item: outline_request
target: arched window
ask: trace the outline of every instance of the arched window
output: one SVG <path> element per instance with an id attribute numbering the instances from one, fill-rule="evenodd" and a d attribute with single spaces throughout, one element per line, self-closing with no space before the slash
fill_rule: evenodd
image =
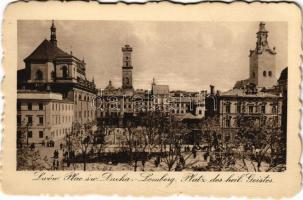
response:
<path id="1" fill-rule="evenodd" d="M 268 74 L 271 78 L 272 75 L 272 71 L 269 71 Z"/>
<path id="2" fill-rule="evenodd" d="M 37 70 L 36 73 L 36 80 L 43 80 L 43 74 L 41 70 Z"/>
<path id="3" fill-rule="evenodd" d="M 263 76 L 266 77 L 266 71 L 263 71 Z"/>
<path id="4" fill-rule="evenodd" d="M 67 66 L 63 66 L 62 69 L 63 78 L 67 78 L 68 76 L 68 71 Z"/>

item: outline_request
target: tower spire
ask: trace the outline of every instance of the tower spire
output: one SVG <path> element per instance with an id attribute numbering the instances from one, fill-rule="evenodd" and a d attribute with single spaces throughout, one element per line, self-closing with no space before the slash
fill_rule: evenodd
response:
<path id="1" fill-rule="evenodd" d="M 265 23 L 264 22 L 260 22 L 259 27 L 259 31 L 255 34 L 257 34 L 257 38 L 256 49 L 259 51 L 264 51 L 262 50 L 267 49 L 269 48 L 267 39 L 268 37 L 268 32 L 265 27 Z"/>
<path id="2" fill-rule="evenodd" d="M 57 46 L 56 32 L 56 28 L 54 22 L 54 20 L 52 20 L 52 25 L 50 29 L 51 30 L 50 41 L 54 46 Z"/>

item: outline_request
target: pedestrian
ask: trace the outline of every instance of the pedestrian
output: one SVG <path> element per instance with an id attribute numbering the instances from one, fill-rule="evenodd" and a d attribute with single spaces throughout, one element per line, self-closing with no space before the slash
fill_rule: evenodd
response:
<path id="1" fill-rule="evenodd" d="M 178 162 L 176 166 L 175 171 L 182 171 L 182 167 L 180 163 Z"/>
<path id="2" fill-rule="evenodd" d="M 207 151 L 205 154 L 204 152 L 203 158 L 204 156 L 204 161 L 206 161 L 209 155 L 209 153 Z"/>
<path id="3" fill-rule="evenodd" d="M 145 166 L 145 159 L 144 159 L 140 162 L 142 162 L 143 170 L 144 172 Z"/>
<path id="4" fill-rule="evenodd" d="M 158 155 L 155 160 L 155 167 L 158 167 L 160 163 L 160 157 Z"/>
<path id="5" fill-rule="evenodd" d="M 58 171 L 59 168 L 59 160 L 56 161 L 56 167 Z"/>
<path id="6" fill-rule="evenodd" d="M 57 150 L 55 150 L 54 153 L 54 158 L 57 159 L 58 159 L 59 154 Z"/>
<path id="7" fill-rule="evenodd" d="M 42 143 L 41 143 L 44 148 L 45 146 L 45 142 L 46 141 L 42 140 Z"/>
<path id="8" fill-rule="evenodd" d="M 196 146 L 193 146 L 192 151 L 193 157 L 196 158 L 197 154 L 197 150 Z"/>
<path id="9" fill-rule="evenodd" d="M 185 160 L 183 156 L 181 155 L 179 159 L 180 161 L 181 166 L 182 164 L 182 168 L 185 168 Z"/>
<path id="10" fill-rule="evenodd" d="M 64 149 L 63 148 L 63 144 L 61 142 L 60 144 L 60 150 Z"/>
<path id="11" fill-rule="evenodd" d="M 55 171 L 56 167 L 56 165 L 55 167 L 56 163 L 55 158 L 53 161 L 53 168 Z"/>

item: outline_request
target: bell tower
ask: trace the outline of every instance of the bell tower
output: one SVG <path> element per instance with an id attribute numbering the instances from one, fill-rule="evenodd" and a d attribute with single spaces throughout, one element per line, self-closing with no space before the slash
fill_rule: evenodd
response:
<path id="1" fill-rule="evenodd" d="M 125 91 L 133 91 L 132 76 L 132 70 L 133 68 L 131 60 L 132 47 L 128 46 L 130 45 L 124 45 L 126 46 L 122 47 L 123 58 L 122 75 L 122 89 Z"/>
<path id="2" fill-rule="evenodd" d="M 275 58 L 276 54 L 275 47 L 271 48 L 269 47 L 268 40 L 268 32 L 265 27 L 265 23 L 264 22 L 260 22 L 259 27 L 259 29 L 257 33 L 257 39 L 256 46 L 254 50 L 250 50 L 249 60 L 250 62 L 250 75 L 249 82 L 255 84 L 257 87 L 262 88 L 270 88 L 274 86 L 276 84 L 277 80 L 275 74 L 276 73 Z"/>

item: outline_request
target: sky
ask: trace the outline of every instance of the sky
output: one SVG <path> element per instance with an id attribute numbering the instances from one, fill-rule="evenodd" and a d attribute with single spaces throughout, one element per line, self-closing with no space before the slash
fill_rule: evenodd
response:
<path id="1" fill-rule="evenodd" d="M 110 79 L 115 87 L 121 87 L 122 65 L 122 54 L 121 47 L 128 43 L 133 49 L 132 57 L 133 71 L 133 84 L 135 89 L 150 89 L 153 77 L 157 84 L 168 84 L 171 90 L 178 90 L 197 91 L 209 89 L 210 84 L 215 85 L 216 89 L 224 91 L 232 88 L 236 81 L 248 78 L 249 72 L 249 50 L 256 47 L 256 34 L 260 22 L 185 22 L 163 21 L 159 22 L 153 21 L 55 21 L 57 33 L 58 46 L 68 53 L 72 50 L 74 56 L 80 59 L 84 58 L 86 63 L 87 78 L 91 80 L 93 76 L 98 88 L 105 88 Z M 25 67 L 23 60 L 45 39 L 50 39 L 50 32 L 51 20 L 23 20 L 18 22 L 18 70 Z M 268 42 L 270 47 L 276 46 L 276 78 L 287 65 L 287 22 L 266 22 L 266 28 L 269 32 Z"/>

